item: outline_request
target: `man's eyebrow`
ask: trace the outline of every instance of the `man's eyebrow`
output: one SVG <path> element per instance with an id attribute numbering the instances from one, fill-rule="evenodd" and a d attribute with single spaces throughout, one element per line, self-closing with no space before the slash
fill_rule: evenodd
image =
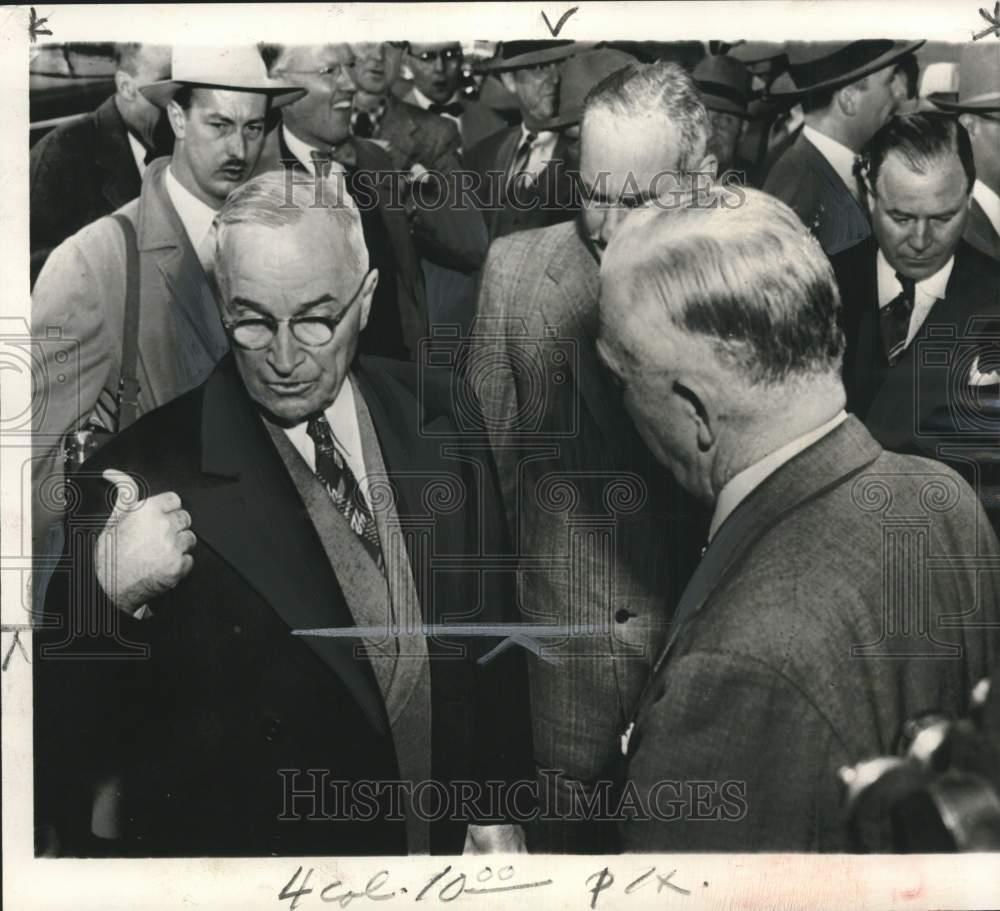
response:
<path id="1" fill-rule="evenodd" d="M 329 293 L 326 293 L 313 300 L 302 303 L 297 306 L 294 312 L 297 315 L 328 302 L 337 302 L 337 298 Z M 231 306 L 242 307 L 252 310 L 266 316 L 270 315 L 265 306 L 252 300 L 242 297 L 237 296 L 232 299 Z"/>
<path id="2" fill-rule="evenodd" d="M 961 211 L 964 206 L 960 205 L 955 208 L 925 215 L 924 217 L 932 219 L 953 217 Z M 891 216 L 902 216 L 910 218 L 919 218 L 920 216 L 914 213 L 905 210 L 889 207 L 887 210 Z"/>

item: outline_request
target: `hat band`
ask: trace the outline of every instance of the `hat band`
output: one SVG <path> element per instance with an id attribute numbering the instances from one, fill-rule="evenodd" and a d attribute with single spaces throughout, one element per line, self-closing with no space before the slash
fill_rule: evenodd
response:
<path id="1" fill-rule="evenodd" d="M 703 95 L 710 96 L 727 100 L 741 107 L 745 108 L 747 104 L 748 98 L 747 94 L 732 86 L 727 84 L 714 82 L 705 80 L 699 80 L 697 86 Z"/>
<path id="2" fill-rule="evenodd" d="M 854 42 L 823 58 L 806 63 L 789 65 L 789 71 L 797 87 L 803 91 L 815 85 L 830 82 L 866 66 L 892 50 L 894 42 L 888 39 L 882 40 L 865 40 Z"/>

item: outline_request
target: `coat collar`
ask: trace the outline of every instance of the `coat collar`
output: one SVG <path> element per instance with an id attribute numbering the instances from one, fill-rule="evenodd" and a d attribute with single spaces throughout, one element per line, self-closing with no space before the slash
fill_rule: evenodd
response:
<path id="1" fill-rule="evenodd" d="M 101 191 L 114 210 L 140 195 L 141 181 L 128 139 L 127 128 L 115 102 L 115 97 L 111 96 L 97 108 L 94 114 L 96 130 L 95 164 L 106 173 Z"/>
<path id="2" fill-rule="evenodd" d="M 545 230 L 562 233 L 562 239 L 549 255 L 545 275 L 555 293 L 543 294 L 541 308 L 547 324 L 556 327 L 560 336 L 575 340 L 575 358 L 571 358 L 570 368 L 574 371 L 576 384 L 596 422 L 608 439 L 617 446 L 635 433 L 623 409 L 622 403 L 597 356 L 595 344 L 598 332 L 599 265 L 579 234 L 578 222 L 574 221 Z"/>

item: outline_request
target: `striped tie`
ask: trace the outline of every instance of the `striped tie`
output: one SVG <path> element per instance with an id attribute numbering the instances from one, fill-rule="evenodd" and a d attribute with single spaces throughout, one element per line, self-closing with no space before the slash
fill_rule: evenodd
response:
<path id="1" fill-rule="evenodd" d="M 916 283 L 914 279 L 904 276 L 897 272 L 896 277 L 901 287 L 901 292 L 884 307 L 879 312 L 881 334 L 884 352 L 890 366 L 894 365 L 905 350 L 912 312 L 914 307 Z"/>
<path id="2" fill-rule="evenodd" d="M 353 473 L 344 458 L 336 447 L 332 431 L 326 418 L 321 414 L 310 419 L 307 425 L 307 433 L 314 443 L 316 452 L 316 475 L 326 488 L 334 504 L 360 539 L 379 570 L 383 570 L 384 563 L 375 521 Z"/>

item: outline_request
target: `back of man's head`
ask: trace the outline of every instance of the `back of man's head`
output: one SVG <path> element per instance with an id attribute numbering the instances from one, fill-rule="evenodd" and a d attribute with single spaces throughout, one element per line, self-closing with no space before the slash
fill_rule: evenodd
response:
<path id="1" fill-rule="evenodd" d="M 730 375 L 735 388 L 779 386 L 809 377 L 838 375 L 845 340 L 839 326 L 840 298 L 832 269 L 820 246 L 791 209 L 771 195 L 750 189 L 733 189 L 717 186 L 673 207 L 654 206 L 627 219 L 609 247 L 602 263 L 602 282 L 619 282 L 630 290 L 637 316 L 654 335 L 685 333 L 707 342 L 716 355 L 718 369 Z M 602 299 L 602 324 L 618 317 L 606 311 Z"/>
<path id="2" fill-rule="evenodd" d="M 678 64 L 661 61 L 653 64 L 630 63 L 599 82 L 588 94 L 584 102 L 582 121 L 599 112 L 604 113 L 623 123 L 620 141 L 627 142 L 631 138 L 624 134 L 630 122 L 638 127 L 640 122 L 659 117 L 674 125 L 679 135 L 677 168 L 684 169 L 697 167 L 705 153 L 710 129 L 707 112 L 692 77 Z"/>

